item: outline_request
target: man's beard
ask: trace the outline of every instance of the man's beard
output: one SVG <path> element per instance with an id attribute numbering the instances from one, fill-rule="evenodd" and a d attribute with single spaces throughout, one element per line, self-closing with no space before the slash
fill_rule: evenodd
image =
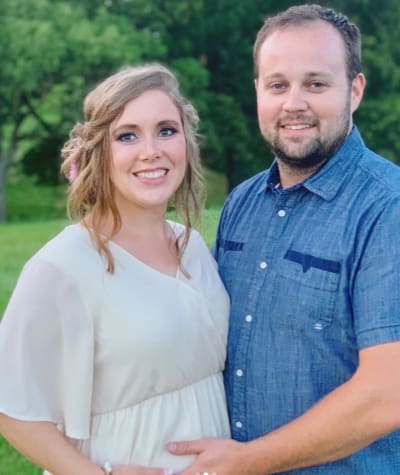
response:
<path id="1" fill-rule="evenodd" d="M 290 168 L 300 171 L 311 170 L 315 170 L 319 168 L 334 155 L 345 140 L 349 132 L 351 116 L 350 109 L 350 101 L 347 101 L 345 109 L 337 122 L 339 126 L 334 135 L 325 138 L 320 137 L 312 141 L 304 147 L 301 153 L 296 154 L 290 153 L 290 149 L 280 138 L 278 134 L 269 142 L 274 154 L 279 160 Z M 302 119 L 296 116 L 297 121 Z M 314 126 L 318 126 L 317 122 Z"/>

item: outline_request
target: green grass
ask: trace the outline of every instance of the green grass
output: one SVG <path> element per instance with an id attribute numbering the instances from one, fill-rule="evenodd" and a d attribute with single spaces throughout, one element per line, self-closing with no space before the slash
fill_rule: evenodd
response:
<path id="1" fill-rule="evenodd" d="M 14 287 L 21 269 L 26 260 L 30 257 L 47 241 L 62 229 L 66 223 L 65 219 L 49 221 L 23 223 L 18 222 L 0 225 L 0 260 L 1 264 L 0 281 L 0 315 L 2 315 L 8 300 Z M 43 472 L 31 464 L 15 450 L 0 435 L 0 475 L 38 475 Z M 220 212 L 219 208 L 205 209 L 200 230 L 208 245 L 212 245 Z"/>
<path id="2" fill-rule="evenodd" d="M 225 200 L 227 192 L 227 182 L 226 177 L 215 171 L 205 168 L 204 171 L 204 177 L 206 182 L 207 188 L 207 197 L 206 208 L 221 208 Z"/>
<path id="3" fill-rule="evenodd" d="M 33 179 L 19 175 L 16 177 L 12 177 L 8 180 L 6 192 L 7 218 L 7 222 L 37 221 L 62 219 L 66 218 L 65 204 L 66 200 L 66 185 L 54 186 L 36 186 Z"/>
<path id="4" fill-rule="evenodd" d="M 9 445 L 5 439 L 0 436 L 0 461 L 1 465 L 0 472 L 1 475 L 38 475 L 43 473 L 43 470 L 33 465 L 24 458 L 15 450 Z"/>

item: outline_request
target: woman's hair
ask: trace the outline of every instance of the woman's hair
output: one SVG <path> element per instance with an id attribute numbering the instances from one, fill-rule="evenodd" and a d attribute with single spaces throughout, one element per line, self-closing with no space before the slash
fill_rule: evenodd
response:
<path id="1" fill-rule="evenodd" d="M 110 124 L 121 115 L 127 103 L 149 90 L 156 90 L 164 92 L 176 106 L 182 122 L 186 145 L 186 171 L 183 181 L 175 193 L 174 200 L 176 210 L 182 217 L 186 228 L 183 236 L 177 236 L 175 243 L 180 260 L 189 240 L 192 224 L 198 220 L 205 196 L 205 188 L 201 169 L 199 148 L 197 140 L 198 115 L 195 109 L 180 93 L 177 79 L 169 69 L 157 63 L 152 63 L 139 66 L 125 68 L 104 80 L 87 95 L 84 101 L 84 123 L 77 123 L 71 131 L 69 140 L 65 143 L 62 152 L 63 162 L 60 170 L 70 181 L 67 204 L 68 216 L 80 219 L 87 227 L 94 243 L 100 254 L 106 259 L 108 272 L 114 273 L 114 260 L 107 243 L 121 228 L 121 217 L 118 211 L 114 197 L 114 187 L 111 179 Z M 113 227 L 111 235 L 105 238 L 102 234 L 102 225 L 109 216 L 113 217 Z M 86 223 L 84 218 L 90 213 L 90 228 Z"/>

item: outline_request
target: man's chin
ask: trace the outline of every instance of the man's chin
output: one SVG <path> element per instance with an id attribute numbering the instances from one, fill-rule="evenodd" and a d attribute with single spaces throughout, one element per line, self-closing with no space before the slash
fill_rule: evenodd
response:
<path id="1" fill-rule="evenodd" d="M 297 151 L 297 153 L 290 152 L 289 150 L 283 150 L 279 148 L 273 150 L 275 155 L 278 159 L 281 162 L 290 168 L 301 171 L 302 170 L 307 171 L 305 170 L 315 169 L 322 165 L 326 160 L 326 155 L 318 153 L 315 150 Z"/>

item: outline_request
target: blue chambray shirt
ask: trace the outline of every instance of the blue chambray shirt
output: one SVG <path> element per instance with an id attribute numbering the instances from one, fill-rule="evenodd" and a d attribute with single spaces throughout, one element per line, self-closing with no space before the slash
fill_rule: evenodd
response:
<path id="1" fill-rule="evenodd" d="M 213 251 L 218 263 L 220 273 L 231 298 L 231 315 L 225 380 L 233 439 L 247 441 L 266 434 L 302 414 L 316 402 L 350 378 L 357 368 L 359 350 L 373 345 L 400 340 L 400 168 L 370 151 L 365 146 L 358 131 L 355 127 L 343 146 L 318 172 L 301 183 L 286 189 L 279 188 L 276 162 L 272 167 L 239 185 L 229 196 L 224 206 Z M 369 475 L 400 474 L 400 430 L 337 462 L 289 472 L 301 474 Z"/>

